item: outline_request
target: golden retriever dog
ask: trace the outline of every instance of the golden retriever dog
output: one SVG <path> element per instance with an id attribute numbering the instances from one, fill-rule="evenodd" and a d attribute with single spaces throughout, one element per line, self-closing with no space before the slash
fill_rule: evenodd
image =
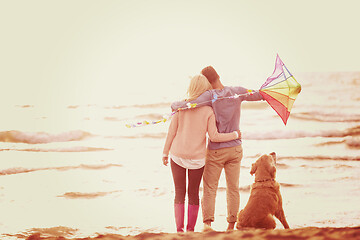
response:
<path id="1" fill-rule="evenodd" d="M 251 175 L 255 174 L 255 182 L 252 186 L 250 196 L 248 202 L 243 210 L 242 209 L 238 215 L 236 228 L 239 229 L 249 227 L 256 228 L 273 229 L 277 226 L 275 221 L 274 216 L 280 220 L 284 228 L 288 229 L 289 227 L 285 217 L 282 205 L 282 197 L 280 193 L 280 184 L 275 181 L 276 169 L 276 155 L 273 151 L 272 153 L 263 155 L 253 164 L 250 173 Z"/>

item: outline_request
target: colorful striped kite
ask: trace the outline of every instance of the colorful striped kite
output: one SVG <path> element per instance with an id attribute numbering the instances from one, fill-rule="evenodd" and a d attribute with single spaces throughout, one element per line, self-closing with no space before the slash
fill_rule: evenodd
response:
<path id="1" fill-rule="evenodd" d="M 279 56 L 277 55 L 274 72 L 266 81 L 261 87 L 259 91 L 262 96 L 277 113 L 280 116 L 286 126 L 286 124 L 290 114 L 291 109 L 297 96 L 301 90 L 301 85 L 296 81 L 294 77 L 289 71 L 281 60 Z M 130 128 L 139 127 L 147 125 L 152 125 L 167 121 L 178 111 L 184 110 L 197 107 L 196 102 L 195 104 L 187 103 L 187 107 L 181 108 L 169 114 L 164 115 L 163 118 L 157 121 L 146 121 L 138 122 L 134 124 L 126 124 L 126 127 Z M 214 102 L 222 99 L 229 98 L 235 99 L 241 96 L 249 94 L 253 94 L 253 90 L 248 90 L 248 92 L 240 95 L 236 94 L 233 96 L 219 98 L 215 93 L 214 98 L 210 101 Z"/>
<path id="2" fill-rule="evenodd" d="M 297 96 L 301 90 L 301 85 L 296 81 L 294 77 L 289 71 L 281 60 L 279 56 L 277 55 L 274 72 L 266 81 L 261 87 L 259 91 L 262 96 L 277 113 L 280 116 L 286 126 L 286 124 L 290 114 L 291 109 Z"/>

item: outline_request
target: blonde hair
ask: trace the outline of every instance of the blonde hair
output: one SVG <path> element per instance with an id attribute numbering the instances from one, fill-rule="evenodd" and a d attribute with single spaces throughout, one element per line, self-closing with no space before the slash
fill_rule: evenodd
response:
<path id="1" fill-rule="evenodd" d="M 190 84 L 187 91 L 187 101 L 191 101 L 195 99 L 201 95 L 203 93 L 208 90 L 212 89 L 212 86 L 204 75 L 200 74 L 195 76 L 191 79 Z"/>

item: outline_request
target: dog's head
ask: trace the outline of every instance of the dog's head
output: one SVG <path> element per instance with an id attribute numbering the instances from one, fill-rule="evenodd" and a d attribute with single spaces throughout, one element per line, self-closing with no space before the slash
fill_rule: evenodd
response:
<path id="1" fill-rule="evenodd" d="M 276 154 L 277 153 L 273 152 L 271 153 L 262 155 L 256 162 L 252 164 L 252 167 L 250 173 L 251 175 L 255 174 L 255 179 L 261 180 L 268 179 L 275 179 L 276 169 Z"/>

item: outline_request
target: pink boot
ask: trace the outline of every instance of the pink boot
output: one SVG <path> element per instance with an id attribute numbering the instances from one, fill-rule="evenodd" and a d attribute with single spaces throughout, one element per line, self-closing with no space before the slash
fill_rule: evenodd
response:
<path id="1" fill-rule="evenodd" d="M 177 232 L 184 232 L 184 213 L 185 209 L 184 204 L 174 204 L 175 216 L 176 228 L 177 226 Z"/>
<path id="2" fill-rule="evenodd" d="M 196 224 L 199 209 L 199 205 L 190 205 L 189 203 L 188 208 L 188 218 L 187 231 L 189 232 L 193 232 Z"/>

